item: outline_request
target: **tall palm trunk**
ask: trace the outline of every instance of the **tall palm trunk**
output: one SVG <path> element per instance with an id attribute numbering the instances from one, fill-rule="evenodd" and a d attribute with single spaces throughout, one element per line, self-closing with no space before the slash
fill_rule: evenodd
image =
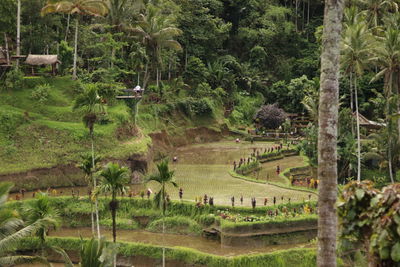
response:
<path id="1" fill-rule="evenodd" d="M 358 101 L 357 82 L 357 75 L 355 75 L 354 80 L 354 95 L 355 99 L 356 117 L 357 137 L 357 181 L 360 182 L 361 180 L 361 154 L 360 135 L 360 129 L 359 116 Z"/>
<path id="2" fill-rule="evenodd" d="M 159 86 L 159 70 L 157 65 L 156 70 L 156 83 L 158 89 Z"/>
<path id="3" fill-rule="evenodd" d="M 143 81 L 143 89 L 145 89 L 147 85 L 149 78 L 150 74 L 149 76 L 148 62 L 146 62 L 145 69 L 145 71 Z"/>
<path id="4" fill-rule="evenodd" d="M 162 211 L 163 209 L 162 218 L 162 233 L 163 239 L 162 256 L 162 266 L 165 267 L 165 211 L 166 207 L 165 198 L 165 185 L 163 181 L 162 186 Z"/>
<path id="5" fill-rule="evenodd" d="M 350 106 L 351 112 L 353 115 L 354 111 L 354 107 L 353 90 L 353 85 L 352 72 L 350 72 L 349 79 L 350 95 Z M 354 118 L 355 117 L 351 116 L 351 126 L 352 136 L 354 136 Z"/>
<path id="6" fill-rule="evenodd" d="M 98 206 L 98 200 L 96 196 L 95 199 L 95 208 L 96 226 L 98 239 L 100 239 L 101 235 L 100 234 L 99 217 Z M 94 148 L 94 137 L 93 130 L 91 130 L 90 137 L 91 135 L 91 140 L 92 158 L 92 163 L 93 171 L 95 167 Z M 93 176 L 93 188 L 96 189 L 97 185 L 97 180 L 95 176 Z"/>
<path id="7" fill-rule="evenodd" d="M 116 241 L 116 215 L 117 205 L 116 196 L 115 192 L 112 192 L 112 200 L 110 204 L 111 213 L 112 217 L 112 223 L 113 239 L 114 244 Z"/>
<path id="8" fill-rule="evenodd" d="M 69 13 L 68 12 L 67 19 L 67 23 L 65 35 L 64 41 L 67 41 L 69 30 L 70 22 L 70 18 L 71 14 Z"/>
<path id="9" fill-rule="evenodd" d="M 91 220 L 92 232 L 92 236 L 96 235 L 95 234 L 95 227 L 94 212 L 94 206 L 90 198 L 92 197 L 90 196 L 89 195 L 89 199 L 91 206 Z M 92 179 L 93 181 L 93 176 Z"/>
<path id="10" fill-rule="evenodd" d="M 317 265 L 320 267 L 336 267 L 336 244 L 337 222 L 336 208 L 337 192 L 337 133 L 339 97 L 339 64 L 340 46 L 343 11 L 343 1 L 339 0 L 325 0 L 324 21 L 324 29 L 322 39 L 321 70 L 320 92 L 319 115 L 318 152 L 318 177 L 320 181 L 318 188 L 319 192 L 318 197 L 318 246 Z"/>
<path id="11" fill-rule="evenodd" d="M 21 11 L 21 0 L 18 0 L 17 5 L 17 26 L 16 49 L 16 53 L 17 57 L 19 57 L 20 55 L 20 48 L 21 44 L 20 37 L 20 29 Z M 18 58 L 17 58 L 16 65 L 17 69 L 19 66 L 19 58 Z"/>
<path id="12" fill-rule="evenodd" d="M 73 80 L 76 80 L 77 78 L 77 55 L 78 37 L 78 31 L 79 23 L 79 19 L 77 16 L 76 21 L 75 31 L 74 48 L 74 52 L 73 69 Z"/>
<path id="13" fill-rule="evenodd" d="M 390 72 L 387 86 L 388 86 L 387 95 L 386 99 L 387 97 L 386 109 L 387 109 L 386 113 L 386 118 L 388 130 L 388 162 L 389 174 L 391 182 L 392 183 L 394 183 L 393 173 L 392 158 L 392 135 L 391 137 L 392 129 L 392 120 L 390 116 L 391 115 L 390 100 L 392 93 L 392 88 L 393 76 L 392 72 Z"/>

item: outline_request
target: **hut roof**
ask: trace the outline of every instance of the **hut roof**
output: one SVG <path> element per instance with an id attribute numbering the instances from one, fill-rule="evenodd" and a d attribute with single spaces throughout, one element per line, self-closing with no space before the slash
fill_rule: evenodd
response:
<path id="1" fill-rule="evenodd" d="M 372 128 L 378 128 L 385 127 L 385 125 L 386 124 L 377 122 L 370 120 L 369 120 L 362 115 L 363 114 L 358 113 L 359 117 L 359 122 L 361 127 L 362 126 Z M 354 111 L 353 115 L 356 120 L 357 115 L 356 111 L 355 113 Z"/>
<path id="2" fill-rule="evenodd" d="M 62 63 L 58 60 L 58 56 L 56 55 L 35 55 L 29 54 L 25 62 L 26 64 L 31 65 L 50 65 L 58 63 Z"/>

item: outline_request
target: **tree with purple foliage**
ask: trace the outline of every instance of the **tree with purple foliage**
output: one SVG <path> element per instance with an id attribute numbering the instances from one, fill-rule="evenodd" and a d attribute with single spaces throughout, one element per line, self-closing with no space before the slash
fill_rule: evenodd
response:
<path id="1" fill-rule="evenodd" d="M 267 129 L 277 129 L 285 120 L 287 116 L 285 112 L 285 111 L 280 108 L 279 108 L 277 104 L 271 104 L 267 105 L 263 105 L 257 112 L 255 116 L 255 120 L 259 127 L 263 127 Z"/>

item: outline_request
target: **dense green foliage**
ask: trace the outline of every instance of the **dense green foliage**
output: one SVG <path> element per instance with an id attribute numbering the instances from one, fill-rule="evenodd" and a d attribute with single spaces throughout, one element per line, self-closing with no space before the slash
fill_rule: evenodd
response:
<path id="1" fill-rule="evenodd" d="M 400 217 L 398 213 L 399 207 L 399 184 L 393 184 L 383 188 L 382 190 L 375 189 L 372 182 L 368 181 L 364 181 L 361 183 L 352 182 L 345 186 L 341 195 L 340 201 L 338 205 L 339 217 L 341 221 L 341 232 L 343 252 L 352 247 L 356 248 L 361 245 L 364 249 L 363 251 L 367 256 L 368 262 L 378 265 L 394 265 L 400 262 L 399 228 L 400 222 Z"/>

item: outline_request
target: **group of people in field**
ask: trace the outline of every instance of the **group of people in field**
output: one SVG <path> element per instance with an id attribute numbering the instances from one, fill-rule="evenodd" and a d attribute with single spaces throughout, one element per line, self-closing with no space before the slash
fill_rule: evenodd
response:
<path id="1" fill-rule="evenodd" d="M 318 188 L 319 180 L 311 177 L 307 177 L 303 179 L 295 179 L 292 177 L 290 178 L 292 186 L 294 185 L 301 186 L 305 186 L 309 188 L 317 189 Z"/>

